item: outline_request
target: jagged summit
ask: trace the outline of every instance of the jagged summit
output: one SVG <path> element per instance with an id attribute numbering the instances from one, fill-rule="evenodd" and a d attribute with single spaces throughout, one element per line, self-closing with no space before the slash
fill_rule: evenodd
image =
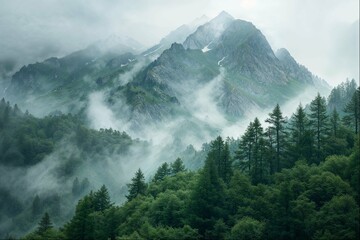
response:
<path id="1" fill-rule="evenodd" d="M 224 19 L 229 19 L 234 20 L 234 17 L 232 16 L 227 12 L 223 10 L 224 11 L 221 11 L 213 20 L 217 19 L 226 20 Z"/>
<path id="2" fill-rule="evenodd" d="M 170 48 L 170 51 L 176 51 L 174 52 L 181 51 L 185 50 L 182 44 L 177 43 L 173 43 Z"/>
<path id="3" fill-rule="evenodd" d="M 208 50 L 211 44 L 215 43 L 217 39 L 227 27 L 235 19 L 231 15 L 223 11 L 218 15 L 205 24 L 198 27 L 195 32 L 189 35 L 184 42 L 184 47 L 192 49 L 203 49 L 206 45 Z"/>
<path id="4" fill-rule="evenodd" d="M 189 23 L 188 24 L 184 24 L 172 31 L 159 42 L 162 44 L 171 44 L 175 42 L 180 43 L 181 43 L 185 40 L 187 36 L 196 30 L 199 26 L 204 24 L 209 21 L 209 19 L 206 15 L 202 15 L 201 17 L 195 19 Z"/>
<path id="5" fill-rule="evenodd" d="M 201 25 L 204 24 L 210 20 L 208 16 L 204 15 L 203 15 L 200 17 L 195 19 L 191 22 L 188 24 L 186 25 L 192 26 L 196 26 L 196 27 Z"/>
<path id="6" fill-rule="evenodd" d="M 129 118 L 138 127 L 142 121 L 152 120 L 157 121 L 179 111 L 183 113 L 188 110 L 178 108 L 173 99 L 177 99 L 183 107 L 187 96 L 193 92 L 202 91 L 204 86 L 210 83 L 215 79 L 216 85 L 216 104 L 227 117 L 236 118 L 243 116 L 247 109 L 253 107 L 265 107 L 289 99 L 300 91 L 302 87 L 316 86 L 316 81 L 311 73 L 304 67 L 297 63 L 286 49 L 279 49 L 275 54 L 265 37 L 253 23 L 233 18 L 229 13 L 223 11 L 209 21 L 205 15 L 188 24 L 183 25 L 172 32 L 159 43 L 146 51 L 137 55 L 128 51 L 113 51 L 101 55 L 100 51 L 85 51 L 73 54 L 61 59 L 55 58 L 21 70 L 14 75 L 8 91 L 16 93 L 22 92 L 24 96 L 39 96 L 39 101 L 44 99 L 45 93 L 48 99 L 61 97 L 71 103 L 78 100 L 79 92 L 83 90 L 82 97 L 85 106 L 89 92 L 109 87 L 112 91 L 108 102 L 115 103 L 119 101 L 124 102 L 132 109 Z M 129 38 L 121 39 L 113 36 L 104 42 L 103 46 L 115 44 L 119 42 L 128 42 Z M 129 72 L 133 76 L 129 79 L 125 78 Z M 137 69 L 141 59 L 142 68 Z"/>

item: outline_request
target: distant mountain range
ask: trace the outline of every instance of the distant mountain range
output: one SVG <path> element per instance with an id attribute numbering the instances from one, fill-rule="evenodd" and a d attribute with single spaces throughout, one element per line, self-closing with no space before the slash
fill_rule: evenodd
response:
<path id="1" fill-rule="evenodd" d="M 281 49 L 274 53 L 264 35 L 250 22 L 235 19 L 226 12 L 222 12 L 210 21 L 204 16 L 189 24 L 183 25 L 162 39 L 159 44 L 145 51 L 135 40 L 113 36 L 106 40 L 98 42 L 82 50 L 61 58 L 50 58 L 40 63 L 29 64 L 23 67 L 12 76 L 10 85 L 6 90 L 6 98 L 38 115 L 47 114 L 56 111 L 79 113 L 85 113 L 89 107 L 89 97 L 91 93 L 101 91 L 104 96 L 104 104 L 113 111 L 117 118 L 122 118 L 133 129 L 138 129 L 145 124 L 155 124 L 180 117 L 194 125 L 208 125 L 213 113 L 221 116 L 227 121 L 234 122 L 242 118 L 251 109 L 263 109 L 279 103 L 283 103 L 310 87 L 323 91 L 329 91 L 329 85 L 297 62 L 286 49 Z M 207 112 L 202 110 L 210 106 L 214 111 Z M 210 129 L 216 127 L 209 124 Z M 201 99 L 207 99 L 206 103 Z"/>

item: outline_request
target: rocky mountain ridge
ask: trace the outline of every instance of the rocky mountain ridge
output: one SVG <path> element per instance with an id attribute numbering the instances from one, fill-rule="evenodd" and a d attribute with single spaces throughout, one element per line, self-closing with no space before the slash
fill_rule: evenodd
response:
<path id="1" fill-rule="evenodd" d="M 209 105 L 218 114 L 228 121 L 236 121 L 242 118 L 247 110 L 255 108 L 259 109 L 286 102 L 307 87 L 322 87 L 321 82 L 304 67 L 296 62 L 287 50 L 281 49 L 275 54 L 263 34 L 250 22 L 235 19 L 225 12 L 221 12 L 217 17 L 198 27 L 181 43 L 173 43 L 169 48 L 164 50 L 157 45 L 138 55 L 132 47 L 124 47 L 117 51 L 102 51 L 93 45 L 85 49 L 60 59 L 52 58 L 45 61 L 24 67 L 12 77 L 12 81 L 8 94 L 21 93 L 20 100 L 34 104 L 45 101 L 53 109 L 69 112 L 85 111 L 89 106 L 89 97 L 92 92 L 101 91 L 105 94 L 104 104 L 112 110 L 115 115 L 136 128 L 144 124 L 160 122 L 183 116 L 192 117 Z M 189 100 L 200 103 L 202 98 L 209 100 L 208 104 L 200 104 L 199 108 L 194 108 Z M 195 117 L 196 124 L 204 124 L 204 119 Z M 159 51 L 163 52 L 154 60 L 154 55 Z M 126 112 L 118 103 L 125 104 Z M 166 42 L 165 37 L 160 44 Z"/>

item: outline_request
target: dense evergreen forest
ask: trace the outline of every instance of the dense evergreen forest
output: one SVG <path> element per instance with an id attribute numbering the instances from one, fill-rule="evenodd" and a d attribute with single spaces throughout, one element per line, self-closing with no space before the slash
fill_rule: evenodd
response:
<path id="1" fill-rule="evenodd" d="M 81 117 L 69 114 L 65 115 L 60 113 L 48 116 L 44 118 L 36 118 L 27 112 L 23 113 L 16 104 L 13 106 L 3 98 L 0 102 L 0 131 L 1 135 L 0 142 L 0 164 L 10 166 L 30 166 L 42 161 L 45 156 L 53 151 L 55 145 L 65 140 L 78 147 L 81 151 L 81 156 L 77 159 L 73 159 L 72 163 L 85 159 L 89 156 L 100 155 L 104 152 L 112 153 L 116 151 L 123 153 L 127 151 L 129 146 L 134 142 L 126 133 L 110 129 L 101 129 L 98 131 L 87 128 L 81 120 Z M 66 171 L 70 171 L 76 166 L 68 166 Z"/>
<path id="2" fill-rule="evenodd" d="M 95 179 L 77 175 L 87 166 L 95 167 L 99 164 L 107 164 L 105 157 L 113 156 L 118 158 L 119 163 L 123 160 L 131 147 L 137 146 L 145 151 L 147 144 L 141 141 L 132 139 L 125 133 L 110 129 L 93 130 L 86 127 L 80 116 L 60 114 L 50 115 L 44 118 L 37 118 L 26 112 L 22 112 L 17 105 L 12 106 L 2 98 L 0 102 L 0 178 L 2 183 L 0 187 L 0 224 L 2 232 L 0 230 L 0 239 L 4 238 L 7 231 L 18 233 L 29 231 L 41 217 L 44 212 L 48 211 L 54 222 L 63 223 L 71 217 L 74 203 L 96 185 Z M 29 173 L 29 169 L 35 169 L 35 175 L 23 176 Z M 52 176 L 52 180 L 45 178 L 46 171 L 51 171 L 47 174 Z M 31 190 L 27 188 L 45 189 L 40 192 Z M 36 182 L 36 175 L 41 175 Z M 44 187 L 50 185 L 49 189 Z"/>
<path id="3" fill-rule="evenodd" d="M 218 137 L 211 142 L 207 150 L 205 164 L 198 170 L 186 169 L 183 161 L 179 158 L 172 162 L 161 164 L 150 181 L 146 181 L 141 168 L 137 171 L 128 186 L 127 201 L 120 206 L 114 204 L 105 185 L 96 191 L 91 191 L 79 201 L 72 219 L 63 226 L 57 229 L 52 225 L 52 215 L 48 213 L 44 214 L 36 229 L 22 239 L 171 239 L 359 239 L 360 168 L 359 135 L 360 115 L 359 104 L 360 90 L 358 87 L 341 110 L 328 105 L 326 99 L 318 94 L 308 107 L 299 105 L 289 120 L 284 117 L 279 105 L 276 105 L 263 124 L 256 117 L 249 125 L 239 141 L 235 151 L 230 150 L 229 142 Z M 19 135 L 15 140 L 20 143 L 33 140 L 38 144 L 30 151 L 20 146 L 9 153 L 3 153 L 1 161 L 10 164 L 31 164 L 41 158 L 36 149 L 50 150 L 58 133 L 51 131 L 51 123 L 59 117 L 47 117 L 41 123 L 48 129 L 34 135 L 26 126 L 31 119 L 31 115 L 25 114 L 24 122 L 19 125 L 26 136 Z M 1 126 L 8 124 L 7 117 L 17 113 L 16 107 L 11 109 L 2 101 L 2 112 L 7 111 L 12 113 L 2 113 Z M 93 134 L 101 136 L 102 132 L 86 132 L 80 143 L 85 149 Z M 114 141 L 130 141 L 126 134 L 114 132 Z M 15 154 L 23 156 L 24 161 L 12 163 Z M 2 131 L 17 131 L 16 126 L 6 130 L 2 126 Z M 331 93 L 328 102 L 335 96 Z M 79 132 L 77 127 L 69 128 Z M 66 119 L 72 116 L 61 116 Z M 13 146 L 11 140 L 8 146 Z"/>

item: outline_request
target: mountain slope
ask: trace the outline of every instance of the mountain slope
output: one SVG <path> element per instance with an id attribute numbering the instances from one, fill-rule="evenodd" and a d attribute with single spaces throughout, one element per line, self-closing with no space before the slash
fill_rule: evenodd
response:
<path id="1" fill-rule="evenodd" d="M 119 75 L 132 68 L 136 61 L 135 55 L 131 53 L 132 49 L 128 47 L 117 45 L 108 49 L 94 44 L 83 50 L 75 52 L 62 58 L 50 58 L 40 63 L 31 64 L 23 67 L 12 76 L 11 84 L 6 91 L 5 96 L 13 102 L 19 103 L 23 108 L 31 110 L 36 115 L 48 114 L 50 111 L 57 110 L 76 113 L 82 109 L 86 104 L 88 94 L 92 91 L 101 89 L 111 86 Z"/>
<path id="2" fill-rule="evenodd" d="M 95 91 L 102 91 L 104 95 L 104 105 L 109 108 L 115 116 L 134 128 L 178 118 L 184 118 L 196 125 L 210 125 L 211 130 L 227 121 L 234 123 L 245 116 L 249 109 L 261 109 L 273 106 L 277 103 L 283 103 L 300 93 L 306 88 L 324 88 L 322 81 L 314 76 L 304 67 L 297 63 L 287 50 L 281 49 L 275 54 L 263 34 L 251 22 L 236 20 L 226 12 L 222 12 L 217 17 L 198 27 L 185 40 L 183 44 L 176 43 L 166 50 L 170 40 L 181 39 L 191 27 L 180 27 L 162 40 L 160 44 L 138 55 L 134 52 L 130 54 L 131 48 L 122 48 L 118 51 L 101 51 L 102 45 L 98 44 L 60 59 L 54 58 L 22 68 L 13 78 L 9 93 L 21 93 L 23 102 L 50 105 L 52 110 L 79 112 L 90 108 L 89 103 L 90 94 Z M 214 115 L 219 116 L 216 121 L 212 121 Z M 126 76 L 126 80 L 121 80 L 121 76 Z M 150 60 L 160 54 L 155 60 Z"/>

